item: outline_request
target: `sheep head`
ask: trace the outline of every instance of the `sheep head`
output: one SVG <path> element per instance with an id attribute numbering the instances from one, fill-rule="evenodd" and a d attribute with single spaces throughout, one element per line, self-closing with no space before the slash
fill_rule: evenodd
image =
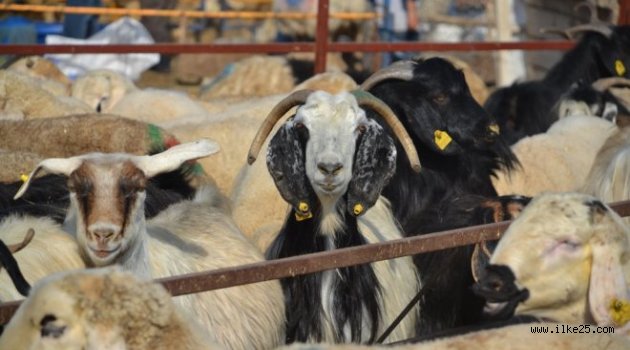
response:
<path id="1" fill-rule="evenodd" d="M 597 325 L 622 327 L 630 325 L 630 284 L 630 231 L 613 211 L 593 197 L 575 193 L 545 194 L 533 200 L 511 226 L 500 241 L 490 261 L 490 265 L 476 287 L 477 292 L 489 300 L 488 310 L 492 313 L 500 312 L 504 303 L 516 308 L 516 313 L 550 318 L 560 322 L 585 323 L 594 321 Z"/>
<path id="2" fill-rule="evenodd" d="M 332 95 L 322 91 L 301 90 L 287 97 L 272 110 L 255 139 L 250 152 L 250 163 L 254 160 L 262 144 L 274 125 L 290 107 L 299 105 L 297 113 L 283 124 L 270 142 L 267 154 L 268 169 L 282 197 L 293 206 L 299 219 L 309 218 L 314 204 L 321 204 L 324 211 L 334 209 L 341 198 L 345 196 L 347 203 L 346 207 L 351 215 L 358 216 L 375 203 L 383 187 L 394 173 L 396 151 L 393 142 L 386 131 L 375 121 L 367 118 L 362 107 L 369 107 L 384 115 L 406 148 L 407 154 L 411 156 L 411 162 L 418 170 L 420 165 L 415 150 L 408 136 L 389 108 L 376 98 L 362 91 Z"/>
<path id="3" fill-rule="evenodd" d="M 108 154 L 102 153 L 93 153 L 67 158 L 50 158 L 39 163 L 15 196 L 16 200 L 27 190 L 31 180 L 41 170 L 67 176 L 71 205 L 65 221 L 75 234 L 82 254 L 95 266 L 102 266 L 114 263 L 135 248 L 134 243 L 140 240 L 140 235 L 145 229 L 144 202 L 146 194 L 145 189 L 148 179 L 161 173 L 174 170 L 187 161 L 207 156 L 218 151 L 219 147 L 216 143 L 206 140 L 177 145 L 161 153 L 149 156 L 139 156 L 121 153 Z"/>
<path id="4" fill-rule="evenodd" d="M 0 349 L 108 349 L 149 348 L 149 344 L 154 343 L 176 326 L 177 315 L 168 293 L 162 286 L 149 282 L 140 281 L 129 273 L 123 272 L 118 268 L 107 268 L 57 273 L 41 280 L 35 285 L 28 298 L 19 308 L 11 320 L 0 340 Z"/>
<path id="5" fill-rule="evenodd" d="M 391 107 L 414 138 L 434 151 L 449 155 L 459 154 L 471 148 L 485 150 L 495 145 L 499 135 L 499 128 L 497 122 L 472 97 L 463 73 L 446 60 L 437 58 L 400 61 L 375 73 L 362 84 L 361 88 L 372 92 Z M 389 80 L 387 84 L 382 83 Z"/>
<path id="6" fill-rule="evenodd" d="M 110 112 L 117 103 L 128 93 L 137 89 L 133 82 L 121 74 L 114 71 L 104 69 L 91 71 L 80 77 L 74 82 L 71 88 L 71 96 L 80 100 L 87 104 L 95 111 L 99 113 Z"/>

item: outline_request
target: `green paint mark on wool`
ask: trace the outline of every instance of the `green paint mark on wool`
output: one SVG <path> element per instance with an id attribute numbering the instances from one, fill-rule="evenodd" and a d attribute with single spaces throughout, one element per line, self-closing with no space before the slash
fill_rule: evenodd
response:
<path id="1" fill-rule="evenodd" d="M 148 124 L 147 129 L 150 143 L 150 147 L 149 154 L 153 154 L 162 152 L 166 149 L 163 138 L 162 131 L 157 125 L 152 124 Z"/>

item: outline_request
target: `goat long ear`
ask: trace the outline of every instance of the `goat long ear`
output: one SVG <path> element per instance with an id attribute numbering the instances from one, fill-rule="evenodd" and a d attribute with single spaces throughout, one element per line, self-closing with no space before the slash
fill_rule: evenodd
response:
<path id="1" fill-rule="evenodd" d="M 615 223 L 609 216 L 609 209 L 597 200 L 586 203 L 591 207 L 592 222 L 597 231 L 595 241 L 591 242 L 592 254 L 592 263 L 588 296 L 591 314 L 597 325 L 612 325 L 620 327 L 630 321 L 630 314 L 627 309 L 630 301 L 625 271 L 621 261 L 624 254 L 629 254 L 630 244 L 625 227 L 611 227 L 622 223 Z"/>
<path id="2" fill-rule="evenodd" d="M 298 213 L 297 217 L 302 218 L 310 217 L 313 205 L 316 201 L 316 196 L 306 176 L 305 158 L 303 146 L 300 142 L 292 121 L 287 121 L 276 133 L 270 141 L 268 146 L 266 159 L 268 171 L 272 177 L 277 188 L 284 200 L 288 202 Z"/>
<path id="3" fill-rule="evenodd" d="M 51 158 L 41 161 L 29 175 L 27 180 L 22 185 L 14 197 L 14 199 L 20 198 L 25 192 L 36 175 L 42 170 L 44 170 L 50 173 L 68 176 L 82 164 L 82 158 L 80 157 L 62 158 Z"/>
<path id="4" fill-rule="evenodd" d="M 369 120 L 357 146 L 353 168 L 353 175 L 348 187 L 347 196 L 348 211 L 352 215 L 358 216 L 363 214 L 365 210 L 373 206 L 378 199 L 383 189 L 395 172 L 396 164 L 396 148 L 392 139 L 386 131 L 374 120 Z"/>
<path id="5" fill-rule="evenodd" d="M 181 166 L 184 162 L 208 156 L 219 151 L 220 147 L 216 142 L 205 139 L 194 142 L 186 143 L 174 146 L 163 152 L 152 156 L 141 156 L 133 158 L 134 163 L 144 172 L 147 177 L 152 177 L 162 173 L 172 171 Z"/>

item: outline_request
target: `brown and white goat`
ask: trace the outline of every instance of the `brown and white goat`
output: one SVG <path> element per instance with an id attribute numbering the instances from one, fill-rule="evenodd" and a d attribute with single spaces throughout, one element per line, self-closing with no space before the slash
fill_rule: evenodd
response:
<path id="1" fill-rule="evenodd" d="M 218 144 L 203 140 L 173 147 L 162 153 L 150 156 L 94 153 L 68 158 L 55 158 L 42 161 L 31 174 L 30 179 L 40 170 L 67 175 L 71 203 L 64 226 L 76 239 L 87 265 L 98 266 L 118 264 L 140 276 L 149 277 L 163 277 L 241 265 L 261 261 L 265 258 L 240 232 L 225 209 L 223 198 L 213 186 L 207 185 L 199 188 L 194 199 L 182 201 L 172 205 L 150 220 L 146 220 L 144 214 L 145 186 L 148 179 L 163 172 L 175 170 L 186 161 L 209 155 L 218 151 Z M 263 349 L 277 347 L 284 339 L 284 302 L 279 282 L 271 281 L 175 298 L 175 302 L 197 317 L 217 342 L 232 349 Z M 22 195 L 30 185 L 28 180 L 18 192 L 16 198 Z"/>

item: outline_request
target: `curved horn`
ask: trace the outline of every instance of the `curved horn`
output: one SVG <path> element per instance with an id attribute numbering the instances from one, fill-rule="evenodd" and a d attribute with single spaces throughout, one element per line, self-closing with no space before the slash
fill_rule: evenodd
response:
<path id="1" fill-rule="evenodd" d="M 395 79 L 407 81 L 411 80 L 413 77 L 413 70 L 416 64 L 416 62 L 409 60 L 405 60 L 401 61 L 398 61 L 389 66 L 382 69 L 378 71 L 373 74 L 366 80 L 361 84 L 360 89 L 364 90 L 368 90 L 379 83 L 385 80 L 391 79 Z"/>
<path id="2" fill-rule="evenodd" d="M 15 287 L 22 296 L 27 296 L 31 288 L 29 283 L 27 282 L 19 268 L 19 266 L 16 261 L 10 250 L 2 240 L 0 240 L 0 262 L 6 269 Z"/>
<path id="3" fill-rule="evenodd" d="M 34 236 L 35 232 L 33 228 L 29 228 L 25 237 L 24 238 L 22 242 L 15 244 L 9 245 L 7 246 L 11 253 L 14 254 L 18 252 L 28 245 L 32 240 Z"/>
<path id="4" fill-rule="evenodd" d="M 361 107 L 365 106 L 371 108 L 380 115 L 391 128 L 397 138 L 401 142 L 412 168 L 415 172 L 420 172 L 421 166 L 417 151 L 411 138 L 404 127 L 390 107 L 388 106 L 382 101 L 368 92 L 363 90 L 354 90 L 352 93 Z"/>
<path id="5" fill-rule="evenodd" d="M 622 85 L 626 87 L 630 87 L 630 79 L 618 77 L 611 77 L 607 78 L 603 78 L 596 81 L 591 85 L 594 89 L 600 92 L 604 92 L 611 87 L 617 85 Z"/>
<path id="6" fill-rule="evenodd" d="M 261 125 L 250 147 L 248 154 L 248 164 L 253 164 L 254 163 L 263 144 L 275 125 L 283 116 L 283 115 L 293 107 L 297 105 L 301 105 L 305 103 L 308 97 L 313 91 L 306 89 L 296 91 L 291 94 L 278 103 L 269 113 Z"/>
<path id="7" fill-rule="evenodd" d="M 570 37 L 574 37 L 577 33 L 585 31 L 592 31 L 597 32 L 609 38 L 613 32 L 611 28 L 602 24 L 586 24 L 580 25 L 566 29 L 565 31 Z"/>

